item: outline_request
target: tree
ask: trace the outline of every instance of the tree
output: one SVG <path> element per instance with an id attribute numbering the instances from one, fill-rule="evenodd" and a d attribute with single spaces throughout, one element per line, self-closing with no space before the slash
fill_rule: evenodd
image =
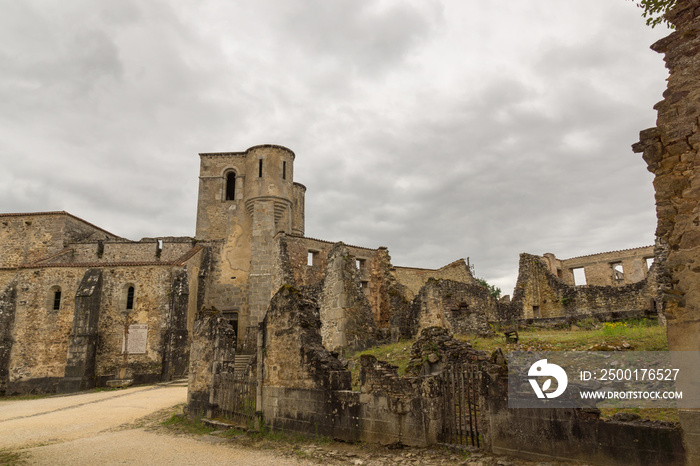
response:
<path id="1" fill-rule="evenodd" d="M 651 26 L 652 28 L 659 24 L 664 23 L 669 27 L 672 28 L 674 27 L 664 18 L 664 14 L 677 4 L 678 0 L 642 0 L 637 2 L 637 6 L 643 9 L 642 15 L 646 20 L 646 24 Z"/>
<path id="2" fill-rule="evenodd" d="M 497 299 L 499 299 L 501 295 L 501 289 L 492 285 L 489 284 L 485 279 L 481 278 L 477 278 L 476 280 L 483 286 L 487 288 L 489 291 L 490 295 Z"/>

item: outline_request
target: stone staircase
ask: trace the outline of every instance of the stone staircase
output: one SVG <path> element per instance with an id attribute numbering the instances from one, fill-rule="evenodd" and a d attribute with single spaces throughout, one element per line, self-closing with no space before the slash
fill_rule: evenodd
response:
<path id="1" fill-rule="evenodd" d="M 245 375 L 245 371 L 254 355 L 248 354 L 236 354 L 234 357 L 234 374 L 238 374 Z"/>

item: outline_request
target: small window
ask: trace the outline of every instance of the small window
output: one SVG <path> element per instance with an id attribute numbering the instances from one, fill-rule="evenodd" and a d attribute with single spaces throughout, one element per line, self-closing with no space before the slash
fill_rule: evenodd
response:
<path id="1" fill-rule="evenodd" d="M 313 266 L 318 265 L 318 251 L 308 251 L 307 260 L 307 265 L 309 266 Z"/>
<path id="2" fill-rule="evenodd" d="M 533 313 L 533 318 L 540 318 L 541 316 L 540 314 L 540 310 L 539 306 L 534 306 L 532 307 Z"/>
<path id="3" fill-rule="evenodd" d="M 134 306 L 134 294 L 135 290 L 133 286 L 129 286 L 128 290 L 127 291 L 126 306 L 126 310 L 133 310 Z"/>
<path id="4" fill-rule="evenodd" d="M 654 257 L 649 257 L 645 258 L 645 261 L 647 269 L 648 270 L 650 269 L 654 262 Z"/>
<path id="5" fill-rule="evenodd" d="M 369 289 L 369 282 L 367 281 L 361 281 L 361 287 L 366 296 L 367 295 L 368 295 L 370 290 Z"/>
<path id="6" fill-rule="evenodd" d="M 582 267 L 578 268 L 576 268 L 572 269 L 572 272 L 574 280 L 574 285 L 578 286 L 587 284 L 585 272 L 585 269 Z"/>
<path id="7" fill-rule="evenodd" d="M 360 271 L 364 271 L 366 266 L 366 259 L 356 259 L 356 268 Z"/>
<path id="8" fill-rule="evenodd" d="M 263 159 L 259 159 L 259 178 L 263 177 Z"/>
<path id="9" fill-rule="evenodd" d="M 283 161 L 282 168 L 282 179 L 286 180 L 286 161 Z"/>
<path id="10" fill-rule="evenodd" d="M 61 297 L 62 293 L 60 288 L 59 288 L 54 291 L 53 298 L 53 310 L 60 310 L 61 301 Z"/>
<path id="11" fill-rule="evenodd" d="M 613 276 L 613 278 L 615 282 L 620 282 L 624 280 L 624 271 L 623 266 L 621 262 L 617 262 L 619 263 L 612 263 L 611 265 Z"/>
<path id="12" fill-rule="evenodd" d="M 226 185 L 225 200 L 235 200 L 236 178 L 236 172 L 229 172 L 226 176 Z"/>

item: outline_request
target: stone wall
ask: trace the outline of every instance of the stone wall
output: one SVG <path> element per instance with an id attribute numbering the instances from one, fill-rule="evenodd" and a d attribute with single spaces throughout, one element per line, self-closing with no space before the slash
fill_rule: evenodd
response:
<path id="1" fill-rule="evenodd" d="M 68 242 L 92 240 L 117 239 L 118 237 L 78 218 L 64 212 L 50 212 L 48 213 L 22 214 L 0 214 L 0 268 L 7 267 L 15 267 L 21 264 L 32 262 L 62 251 Z"/>
<path id="2" fill-rule="evenodd" d="M 627 466 L 635 464 L 654 465 L 685 465 L 685 453 L 680 431 L 673 423 L 642 421 L 627 422 L 599 420 L 600 412 L 594 409 L 582 409 L 560 408 L 553 409 L 535 408 L 508 409 L 508 384 L 507 371 L 503 366 L 487 365 L 483 370 L 480 403 L 481 413 L 489 419 L 482 434 L 486 448 L 496 454 L 510 455 L 535 461 L 571 460 L 594 464 Z"/>
<path id="3" fill-rule="evenodd" d="M 576 286 L 568 285 L 552 274 L 547 266 L 540 257 L 523 253 L 520 257 L 519 274 L 511 304 L 503 307 L 501 320 L 526 319 L 575 318 L 587 316 L 598 316 L 606 320 L 604 316 L 616 314 L 621 317 L 627 315 L 635 316 L 646 313 L 655 314 L 654 302 L 656 294 L 655 275 L 652 270 L 647 279 L 636 283 L 622 286 Z"/>
<path id="4" fill-rule="evenodd" d="M 646 278 L 648 270 L 647 259 L 654 259 L 654 246 L 643 247 L 595 254 L 566 259 L 557 259 L 552 253 L 546 253 L 542 258 L 553 274 L 569 285 L 619 286 L 638 282 Z M 586 283 L 575 283 L 573 269 L 584 269 Z M 614 270 L 616 264 L 621 272 Z"/>
<path id="5" fill-rule="evenodd" d="M 331 350 L 338 350 L 344 348 L 362 349 L 374 344 L 377 338 L 373 312 L 361 285 L 360 278 L 362 271 L 356 267 L 356 259 L 349 252 L 347 247 L 340 242 L 333 246 L 328 256 L 327 264 L 320 301 L 320 318 L 322 323 L 321 332 L 324 346 Z"/>
<path id="6" fill-rule="evenodd" d="M 284 287 L 274 297 L 262 326 L 263 342 L 257 357 L 263 359 L 262 413 L 264 422 L 275 430 L 300 432 L 348 441 L 363 441 L 375 443 L 399 443 L 423 446 L 436 443 L 440 427 L 439 394 L 433 379 L 396 377 L 396 368 L 377 361 L 371 356 L 362 358 L 362 392 L 350 391 L 350 374 L 336 357 L 323 347 L 319 330 L 321 325 L 319 307 L 313 298 L 291 287 Z"/>
<path id="7" fill-rule="evenodd" d="M 188 385 L 187 413 L 191 418 L 213 417 L 217 414 L 216 395 L 216 375 L 229 369 L 233 363 L 235 354 L 236 336 L 233 328 L 220 312 L 214 309 L 202 309 L 195 318 L 190 354 Z"/>
<path id="8" fill-rule="evenodd" d="M 487 288 L 479 284 L 467 284 L 450 280 L 441 280 L 429 279 L 412 302 L 412 307 L 416 322 L 415 334 L 428 327 L 443 327 L 456 334 L 468 334 L 489 335 L 491 331 L 488 322 L 498 320 L 497 301 L 489 292 Z"/>
<path id="9" fill-rule="evenodd" d="M 412 294 L 411 298 L 416 295 L 429 279 L 442 279 L 455 281 L 470 284 L 478 284 L 478 282 L 473 276 L 467 264 L 464 259 L 460 259 L 438 269 L 426 269 L 406 267 L 395 267 L 397 281 L 406 287 Z"/>
<path id="10" fill-rule="evenodd" d="M 674 33 L 652 45 L 653 50 L 665 54 L 664 59 L 670 73 L 664 99 L 655 105 L 657 112 L 656 127 L 640 132 L 640 142 L 633 146 L 634 152 L 643 152 L 643 158 L 654 177 L 657 219 L 656 235 L 660 244 L 668 251 L 664 272 L 659 279 L 662 294 L 663 312 L 667 321 L 669 350 L 700 351 L 700 238 L 700 121 L 700 0 L 680 0 L 666 17 L 675 27 Z M 700 464 L 700 411 L 680 411 L 689 464 Z"/>
<path id="11" fill-rule="evenodd" d="M 186 369 L 188 337 L 187 327 L 198 292 L 197 270 L 200 256 L 196 253 L 180 266 L 117 264 L 104 268 L 65 264 L 53 267 L 22 267 L 12 273 L 15 284 L 13 326 L 0 324 L 0 328 L 11 335 L 12 353 L 7 365 L 7 393 L 32 392 L 54 392 L 63 379 L 62 391 L 71 391 L 106 383 L 108 379 L 116 378 L 119 370 L 126 367 L 129 374 L 138 383 L 149 382 L 181 376 Z M 125 363 L 122 347 L 126 325 L 141 325 L 137 333 L 146 337 L 144 351 L 129 355 Z M 133 310 L 126 311 L 126 297 L 129 286 L 134 288 Z M 60 305 L 55 309 L 55 291 L 60 291 Z M 92 276 L 96 282 L 89 286 L 87 278 Z M 188 273 L 188 267 L 195 272 L 193 276 Z M 63 378 L 73 378 L 71 384 Z"/>
<path id="12" fill-rule="evenodd" d="M 0 382 L 0 397 L 6 393 L 6 387 L 9 376 L 9 371 L 10 357 L 13 344 L 13 338 L 12 331 L 14 322 L 16 301 L 14 284 L 9 284 L 6 286 L 0 286 Z"/>

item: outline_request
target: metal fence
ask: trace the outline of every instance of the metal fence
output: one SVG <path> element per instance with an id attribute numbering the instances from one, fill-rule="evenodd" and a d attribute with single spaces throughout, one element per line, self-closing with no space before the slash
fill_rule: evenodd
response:
<path id="1" fill-rule="evenodd" d="M 256 411 L 256 378 L 250 375 L 250 371 L 245 370 L 243 371 L 227 372 L 218 374 L 219 380 L 218 401 L 218 416 L 240 427 L 249 427 L 254 418 Z"/>

